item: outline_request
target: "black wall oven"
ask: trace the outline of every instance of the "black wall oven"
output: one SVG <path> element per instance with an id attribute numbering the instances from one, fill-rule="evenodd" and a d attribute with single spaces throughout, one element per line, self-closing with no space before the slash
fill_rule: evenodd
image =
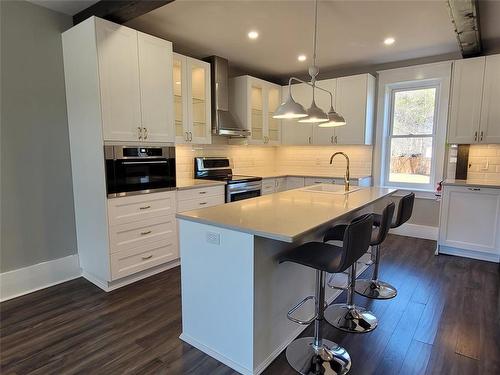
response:
<path id="1" fill-rule="evenodd" d="M 106 173 L 107 194 L 108 198 L 170 190 L 175 189 L 176 185 L 175 154 L 175 147 L 119 146 L 104 146 Z"/>

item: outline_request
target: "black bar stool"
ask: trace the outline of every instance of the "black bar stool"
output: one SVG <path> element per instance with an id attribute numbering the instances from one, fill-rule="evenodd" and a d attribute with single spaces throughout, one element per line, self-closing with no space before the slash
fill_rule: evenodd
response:
<path id="1" fill-rule="evenodd" d="M 357 260 L 366 253 L 370 244 L 372 235 L 372 227 L 366 236 L 369 242 L 353 246 L 346 255 L 344 266 L 342 270 L 330 273 L 338 273 L 350 268 L 349 275 L 349 283 L 347 289 L 347 302 L 343 304 L 334 304 L 328 307 L 324 312 L 324 316 L 328 323 L 341 330 L 352 333 L 365 333 L 371 331 L 377 327 L 378 321 L 374 314 L 364 308 L 354 305 L 353 300 L 356 282 L 356 264 Z M 348 228 L 360 219 L 355 219 L 348 225 L 337 225 L 327 231 L 324 237 L 324 242 L 333 241 L 342 241 L 344 249 L 347 243 L 357 241 L 351 237 L 352 233 L 348 233 Z M 358 241 L 365 240 L 360 238 Z"/>
<path id="2" fill-rule="evenodd" d="M 329 340 L 323 339 L 322 328 L 324 322 L 325 300 L 325 280 L 326 272 L 333 273 L 343 272 L 352 264 L 354 257 L 367 251 L 369 245 L 373 222 L 373 215 L 369 214 L 360 217 L 345 228 L 344 242 L 342 247 L 320 242 L 310 242 L 288 251 L 280 258 L 279 263 L 292 262 L 316 269 L 316 286 L 315 297 L 307 297 L 289 311 L 287 315 L 290 320 L 300 324 L 308 324 L 314 322 L 314 337 L 305 337 L 294 340 L 288 347 L 286 351 L 286 356 L 289 363 L 296 371 L 302 374 L 345 374 L 350 371 L 351 363 L 350 356 L 344 348 Z M 293 317 L 293 313 L 308 300 L 313 298 L 315 302 L 315 317 L 308 321 L 301 321 Z"/>
<path id="3" fill-rule="evenodd" d="M 380 246 L 386 238 L 392 223 L 395 208 L 395 204 L 391 202 L 384 209 L 381 216 L 377 215 L 377 221 L 374 225 L 379 224 L 372 232 L 372 239 L 370 244 L 372 247 L 372 259 L 374 259 L 374 267 L 373 274 L 371 279 L 362 279 L 356 280 L 355 291 L 359 294 L 369 298 L 378 299 L 387 299 L 394 298 L 397 294 L 396 288 L 389 284 L 378 279 L 380 259 Z"/>
<path id="4" fill-rule="evenodd" d="M 393 221 L 394 203 L 389 204 L 384 210 L 382 215 L 374 214 L 374 225 L 378 228 L 372 241 L 371 245 L 374 246 L 375 252 L 374 270 L 371 280 L 365 279 L 357 280 L 355 289 L 357 293 L 366 297 L 376 299 L 389 299 L 394 297 L 398 294 L 396 288 L 389 284 L 382 281 L 378 280 L 379 267 L 380 261 L 380 245 L 386 238 L 390 228 L 397 228 L 409 220 L 412 214 L 414 204 L 415 194 L 411 193 L 401 198 L 399 203 L 396 217 Z M 392 209 L 388 207 L 392 205 Z"/>

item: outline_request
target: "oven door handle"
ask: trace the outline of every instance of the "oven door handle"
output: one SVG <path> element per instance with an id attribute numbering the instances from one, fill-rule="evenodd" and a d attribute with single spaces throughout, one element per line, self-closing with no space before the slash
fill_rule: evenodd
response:
<path id="1" fill-rule="evenodd" d="M 240 189 L 228 190 L 229 195 L 231 195 L 235 193 L 239 193 L 254 192 L 261 191 L 261 188 L 244 188 Z"/>
<path id="2" fill-rule="evenodd" d="M 131 161 L 125 161 L 121 163 L 124 165 L 136 165 L 153 164 L 166 164 L 169 162 L 165 160 L 159 160 L 161 161 L 156 160 L 158 161 L 139 161 L 135 162 Z"/>

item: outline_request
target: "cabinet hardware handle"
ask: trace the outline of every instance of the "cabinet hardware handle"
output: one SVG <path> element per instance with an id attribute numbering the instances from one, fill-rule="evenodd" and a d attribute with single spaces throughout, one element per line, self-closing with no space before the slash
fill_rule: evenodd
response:
<path id="1" fill-rule="evenodd" d="M 185 140 L 187 143 L 188 139 L 188 132 L 185 132 Z"/>
<path id="2" fill-rule="evenodd" d="M 334 139 L 334 143 L 337 144 L 338 142 L 337 136 L 335 136 Z"/>
<path id="3" fill-rule="evenodd" d="M 483 131 L 481 131 L 480 136 L 480 140 L 482 143 L 483 139 Z"/>
<path id="4" fill-rule="evenodd" d="M 331 136 L 330 141 L 333 145 L 334 142 L 334 138 L 335 137 Z"/>
<path id="5" fill-rule="evenodd" d="M 199 194 L 206 194 L 206 191 L 200 191 Z"/>
<path id="6" fill-rule="evenodd" d="M 142 257 L 142 261 L 143 260 L 151 259 L 153 257 L 152 253 L 151 255 L 145 256 Z"/>
<path id="7" fill-rule="evenodd" d="M 137 127 L 138 133 L 138 139 L 141 140 L 142 138 L 142 127 Z"/>
<path id="8" fill-rule="evenodd" d="M 474 141 L 477 142 L 478 133 L 476 130 L 474 137 Z"/>
<path id="9" fill-rule="evenodd" d="M 201 202 L 198 204 L 202 205 L 206 205 L 208 203 L 206 202 Z"/>
<path id="10" fill-rule="evenodd" d="M 479 191 L 482 189 L 478 188 L 468 188 L 468 190 L 473 191 Z"/>
<path id="11" fill-rule="evenodd" d="M 189 132 L 190 137 L 189 141 L 192 142 L 193 139 L 192 132 Z"/>
<path id="12" fill-rule="evenodd" d="M 311 144 L 311 138 L 309 135 L 308 139 L 308 143 Z"/>
<path id="13" fill-rule="evenodd" d="M 146 235 L 152 233 L 152 231 L 150 230 L 147 231 L 139 233 L 142 235 Z"/>
<path id="14" fill-rule="evenodd" d="M 144 139 L 146 140 L 148 137 L 148 130 L 145 126 L 143 129 L 144 133 Z"/>
<path id="15" fill-rule="evenodd" d="M 151 207 L 152 206 L 149 205 L 145 206 L 139 207 L 140 210 L 145 210 L 151 208 Z"/>

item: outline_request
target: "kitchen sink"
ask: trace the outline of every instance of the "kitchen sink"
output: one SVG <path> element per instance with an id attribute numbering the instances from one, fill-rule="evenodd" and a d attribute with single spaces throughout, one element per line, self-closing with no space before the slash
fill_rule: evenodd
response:
<path id="1" fill-rule="evenodd" d="M 301 190 L 313 192 L 326 193 L 343 195 L 348 194 L 361 189 L 360 187 L 350 187 L 349 191 L 345 191 L 344 185 L 326 184 L 316 184 L 318 185 L 314 185 L 306 187 L 302 189 Z"/>

